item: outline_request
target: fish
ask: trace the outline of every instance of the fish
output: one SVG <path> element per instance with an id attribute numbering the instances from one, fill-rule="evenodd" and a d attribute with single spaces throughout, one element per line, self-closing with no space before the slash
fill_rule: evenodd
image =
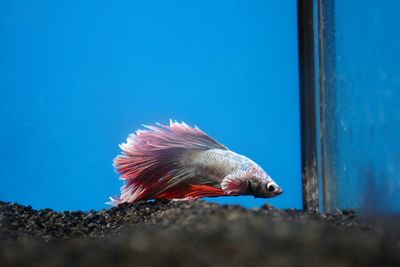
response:
<path id="1" fill-rule="evenodd" d="M 145 129 L 138 130 L 128 136 L 126 143 L 120 144 L 121 154 L 115 158 L 113 164 L 115 169 L 120 175 L 120 179 L 125 182 L 121 189 L 121 195 L 110 199 L 108 204 L 116 206 L 122 203 L 130 203 L 141 201 L 160 199 L 175 200 L 192 200 L 205 197 L 234 196 L 250 195 L 259 198 L 271 198 L 279 195 L 284 192 L 273 179 L 257 164 L 252 160 L 231 150 L 208 135 L 196 126 L 192 127 L 184 122 L 170 121 L 169 126 L 157 123 L 153 125 L 143 125 Z"/>

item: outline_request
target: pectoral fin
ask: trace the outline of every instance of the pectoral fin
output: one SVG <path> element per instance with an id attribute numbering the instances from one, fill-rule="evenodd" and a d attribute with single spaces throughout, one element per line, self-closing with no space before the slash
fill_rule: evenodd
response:
<path id="1" fill-rule="evenodd" d="M 223 180 L 221 184 L 221 186 L 224 191 L 227 195 L 243 195 L 246 193 L 247 187 L 247 181 L 241 179 L 236 176 L 232 175 L 227 175 Z"/>

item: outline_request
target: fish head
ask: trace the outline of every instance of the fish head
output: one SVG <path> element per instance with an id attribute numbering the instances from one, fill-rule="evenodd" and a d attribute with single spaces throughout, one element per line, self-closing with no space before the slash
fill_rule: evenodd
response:
<path id="1" fill-rule="evenodd" d="M 252 195 L 257 198 L 257 197 L 262 198 L 271 198 L 279 195 L 283 193 L 283 191 L 279 186 L 266 172 L 261 169 L 261 171 L 252 172 L 250 177 L 247 180 L 247 194 Z"/>

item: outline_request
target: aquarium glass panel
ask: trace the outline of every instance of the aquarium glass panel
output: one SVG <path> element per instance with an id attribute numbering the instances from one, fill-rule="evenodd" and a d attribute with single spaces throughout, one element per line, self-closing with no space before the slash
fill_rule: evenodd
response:
<path id="1" fill-rule="evenodd" d="M 400 2 L 395 0 L 382 2 L 377 0 L 357 1 L 337 0 L 339 1 L 320 1 L 319 19 L 321 83 L 320 89 L 321 97 L 322 173 L 324 184 L 324 193 L 325 209 L 330 210 L 337 208 L 355 208 L 365 211 L 400 211 L 400 64 L 400 18 L 398 14 Z"/>

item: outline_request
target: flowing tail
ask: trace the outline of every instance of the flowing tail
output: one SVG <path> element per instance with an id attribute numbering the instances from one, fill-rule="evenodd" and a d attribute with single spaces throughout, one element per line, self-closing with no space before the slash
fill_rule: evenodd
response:
<path id="1" fill-rule="evenodd" d="M 218 183 L 207 179 L 203 177 L 197 177 L 189 170 L 184 168 L 181 163 L 181 159 L 187 151 L 215 149 L 229 150 L 224 146 L 196 127 L 192 127 L 183 122 L 182 123 L 170 121 L 170 125 L 165 125 L 157 124 L 153 126 L 144 126 L 147 130 L 139 130 L 128 136 L 126 143 L 119 145 L 123 153 L 114 159 L 114 167 L 121 175 L 121 179 L 125 181 L 124 185 L 121 189 L 121 196 L 118 198 L 111 198 L 108 204 L 115 205 L 126 202 L 130 203 L 141 200 L 158 199 L 195 198 L 210 196 L 219 196 L 225 194 Z"/>

